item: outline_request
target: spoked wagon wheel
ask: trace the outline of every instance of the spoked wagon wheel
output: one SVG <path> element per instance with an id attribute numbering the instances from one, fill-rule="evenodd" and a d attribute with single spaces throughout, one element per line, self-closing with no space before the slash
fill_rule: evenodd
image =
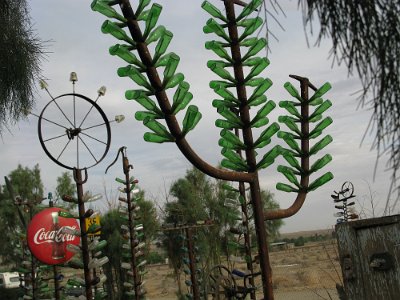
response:
<path id="1" fill-rule="evenodd" d="M 230 271 L 226 267 L 221 265 L 217 265 L 210 270 L 208 278 L 208 294 L 210 294 L 214 300 L 234 299 L 236 288 L 236 283 Z"/>
<path id="2" fill-rule="evenodd" d="M 348 181 L 345 181 L 342 186 L 341 191 L 344 197 L 347 198 L 353 195 L 354 191 L 354 187 L 352 183 Z"/>
<path id="3" fill-rule="evenodd" d="M 39 116 L 38 129 L 40 143 L 46 153 L 54 162 L 63 167 L 69 169 L 87 169 L 99 163 L 105 156 L 109 150 L 111 138 L 110 124 L 105 114 L 99 106 L 93 101 L 87 97 L 76 93 L 70 93 L 61 95 L 55 98 L 46 105 Z"/>

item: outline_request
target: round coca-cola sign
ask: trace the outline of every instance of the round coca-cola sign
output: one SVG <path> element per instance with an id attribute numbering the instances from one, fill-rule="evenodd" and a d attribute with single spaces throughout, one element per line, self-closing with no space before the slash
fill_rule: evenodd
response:
<path id="1" fill-rule="evenodd" d="M 72 234 L 74 230 L 79 230 L 79 225 L 76 219 L 72 218 L 65 218 L 58 216 L 58 212 L 63 209 L 53 207 L 44 210 L 35 215 L 28 226 L 27 233 L 27 237 L 28 245 L 33 255 L 40 261 L 49 265 L 60 264 L 71 259 L 74 254 L 73 252 L 68 251 L 67 246 L 69 244 L 79 245 L 80 241 L 80 237 Z"/>

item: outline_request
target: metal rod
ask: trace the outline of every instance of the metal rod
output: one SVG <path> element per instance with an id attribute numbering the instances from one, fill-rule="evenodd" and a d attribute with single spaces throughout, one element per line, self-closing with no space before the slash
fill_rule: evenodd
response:
<path id="1" fill-rule="evenodd" d="M 89 261 L 88 238 L 87 239 L 86 229 L 85 218 L 83 217 L 85 213 L 85 207 L 83 199 L 83 185 L 84 181 L 82 179 L 82 169 L 74 169 L 74 178 L 76 183 L 77 189 L 78 207 L 81 236 L 82 255 L 84 270 L 85 289 L 86 299 L 89 300 L 93 300 L 93 293 L 91 287 L 91 276 L 89 266 L 88 268 Z"/>

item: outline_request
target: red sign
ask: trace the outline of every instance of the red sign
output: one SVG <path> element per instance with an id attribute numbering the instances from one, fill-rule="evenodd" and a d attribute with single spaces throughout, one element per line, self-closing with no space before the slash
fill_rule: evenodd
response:
<path id="1" fill-rule="evenodd" d="M 33 255 L 40 261 L 48 265 L 61 264 L 71 259 L 74 253 L 67 250 L 67 244 L 79 245 L 80 241 L 80 237 L 69 233 L 75 229 L 79 230 L 79 225 L 76 219 L 72 218 L 64 218 L 58 216 L 58 211 L 63 210 L 60 208 L 53 207 L 44 210 L 35 215 L 28 226 L 27 235 L 28 245 Z"/>

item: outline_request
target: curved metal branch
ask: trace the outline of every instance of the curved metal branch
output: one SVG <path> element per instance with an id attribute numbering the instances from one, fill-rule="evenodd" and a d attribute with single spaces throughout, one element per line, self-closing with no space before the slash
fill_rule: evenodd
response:
<path id="1" fill-rule="evenodd" d="M 171 106 L 169 100 L 154 64 L 148 48 L 142 35 L 142 33 L 132 9 L 129 0 L 121 0 L 120 3 L 121 10 L 127 21 L 128 28 L 133 39 L 136 43 L 138 53 L 143 63 L 146 67 L 146 72 L 150 83 L 155 91 L 155 95 L 162 110 L 165 116 L 165 120 L 170 132 L 175 139 L 175 142 L 182 154 L 197 168 L 208 175 L 223 180 L 245 182 L 253 182 L 256 174 L 252 173 L 236 172 L 219 169 L 205 162 L 191 147 L 186 140 L 183 134 L 176 118 L 171 112 Z"/>

